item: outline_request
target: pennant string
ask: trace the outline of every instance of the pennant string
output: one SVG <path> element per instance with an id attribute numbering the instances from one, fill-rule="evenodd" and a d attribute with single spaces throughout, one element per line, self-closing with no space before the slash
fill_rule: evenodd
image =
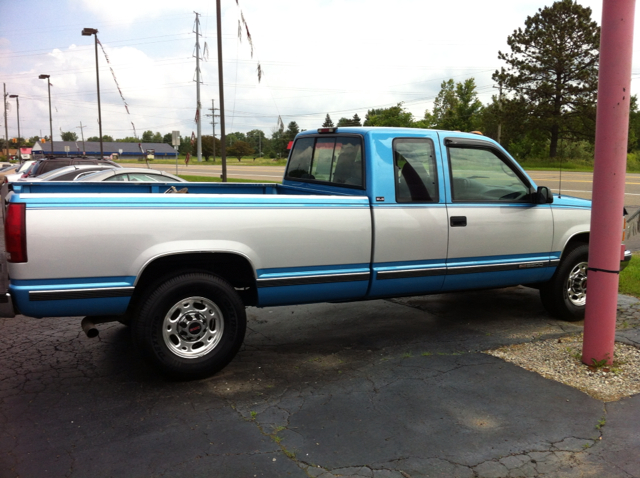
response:
<path id="1" fill-rule="evenodd" d="M 128 115 L 130 115 L 130 112 L 128 106 L 118 82 L 114 71 L 112 67 L 108 56 L 102 44 L 99 40 L 96 34 L 96 40 L 98 44 L 99 44 L 107 62 L 118 91 L 120 95 Z M 131 122 L 133 129 L 134 133 L 134 137 L 137 138 L 137 134 L 133 122 Z"/>

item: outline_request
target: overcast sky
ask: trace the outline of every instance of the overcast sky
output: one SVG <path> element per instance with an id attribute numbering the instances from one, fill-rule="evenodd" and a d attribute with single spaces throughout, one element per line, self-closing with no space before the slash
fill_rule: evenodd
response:
<path id="1" fill-rule="evenodd" d="M 318 128 L 328 112 L 333 120 L 358 114 L 363 120 L 368 108 L 393 106 L 401 101 L 418 119 L 430 108 L 443 80 L 475 78 L 480 99 L 485 105 L 497 91 L 490 75 L 499 67 L 498 50 L 507 51 L 506 38 L 530 16 L 552 0 L 452 0 L 445 2 L 407 0 L 384 1 L 378 0 L 237 0 L 222 0 L 223 60 L 227 132 L 262 129 L 269 137 L 280 116 L 285 125 L 295 120 L 302 129 Z M 146 129 L 165 134 L 177 129 L 184 137 L 196 131 L 195 116 L 196 107 L 194 10 L 200 14 L 201 46 L 208 45 L 208 60 L 201 63 L 202 78 L 201 99 L 205 115 L 213 99 L 219 107 L 215 2 L 211 0 L 56 0 L 0 0 L 0 75 L 9 94 L 19 94 L 21 137 L 49 134 L 47 82 L 38 78 L 39 74 L 51 74 L 54 140 L 60 140 L 60 131 L 74 131 L 80 136 L 82 122 L 85 137 L 98 136 L 94 38 L 80 35 L 83 27 L 96 28 L 111 64 L 99 48 L 103 133 L 118 138 L 134 135 L 132 122 L 139 137 Z M 635 39 L 632 93 L 637 93 L 640 76 L 639 34 Z M 9 99 L 8 123 L 9 137 L 17 136 L 16 99 Z M 241 10 L 253 39 L 253 56 L 244 30 L 241 42 L 237 34 Z M 593 19 L 600 23 L 602 1 L 583 0 L 579 3 L 593 9 Z M 211 118 L 203 117 L 202 133 L 212 134 Z M 113 71 L 130 110 L 127 114 L 109 66 Z M 256 69 L 259 61 L 265 75 L 259 83 Z"/>

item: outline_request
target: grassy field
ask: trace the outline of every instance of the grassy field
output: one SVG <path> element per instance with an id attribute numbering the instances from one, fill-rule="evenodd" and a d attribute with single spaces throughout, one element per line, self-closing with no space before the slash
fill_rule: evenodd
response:
<path id="1" fill-rule="evenodd" d="M 619 292 L 623 294 L 630 295 L 640 298 L 640 251 L 633 254 L 633 259 L 624 271 L 620 273 L 619 286 Z"/>

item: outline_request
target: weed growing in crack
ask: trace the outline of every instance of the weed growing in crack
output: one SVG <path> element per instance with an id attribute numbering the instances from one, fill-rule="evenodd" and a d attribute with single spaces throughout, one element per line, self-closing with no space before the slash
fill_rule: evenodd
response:
<path id="1" fill-rule="evenodd" d="M 598 422 L 595 428 L 598 430 L 605 426 L 606 422 L 606 418 L 604 415 Z"/>
<path id="2" fill-rule="evenodd" d="M 252 421 L 253 420 L 255 420 L 257 416 L 257 412 L 255 411 L 251 411 L 250 413 Z"/>
<path id="3" fill-rule="evenodd" d="M 409 358 L 413 357 L 413 356 L 412 352 L 407 352 L 403 354 L 403 358 Z"/>
<path id="4" fill-rule="evenodd" d="M 425 356 L 430 356 L 434 354 L 431 352 L 424 352 L 420 355 Z"/>

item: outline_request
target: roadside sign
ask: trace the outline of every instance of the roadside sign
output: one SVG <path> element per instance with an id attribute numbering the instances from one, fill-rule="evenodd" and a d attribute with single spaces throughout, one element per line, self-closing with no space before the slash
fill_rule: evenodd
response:
<path id="1" fill-rule="evenodd" d="M 172 131 L 172 144 L 175 148 L 176 147 L 180 146 L 180 136 L 179 131 Z"/>

